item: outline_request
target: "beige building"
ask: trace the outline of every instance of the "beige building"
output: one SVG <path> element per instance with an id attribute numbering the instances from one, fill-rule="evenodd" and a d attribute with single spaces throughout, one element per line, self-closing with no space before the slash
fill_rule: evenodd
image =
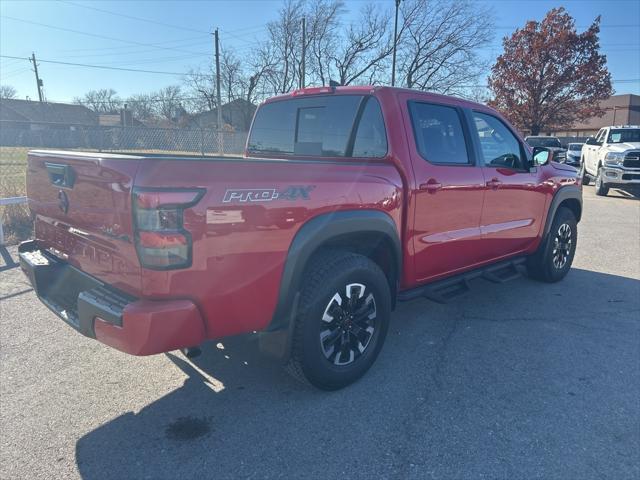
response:
<path id="1" fill-rule="evenodd" d="M 631 94 L 623 94 L 621 95 L 614 95 L 603 101 L 601 105 L 605 110 L 605 114 L 601 117 L 594 117 L 574 125 L 569 129 L 555 132 L 551 134 L 560 137 L 586 137 L 595 135 L 602 127 L 617 125 L 640 125 L 640 96 Z"/>

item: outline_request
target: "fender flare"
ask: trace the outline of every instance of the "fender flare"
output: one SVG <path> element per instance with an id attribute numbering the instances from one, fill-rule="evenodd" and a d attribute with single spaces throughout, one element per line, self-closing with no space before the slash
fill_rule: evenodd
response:
<path id="1" fill-rule="evenodd" d="M 583 207 L 582 195 L 582 191 L 580 187 L 576 185 L 568 185 L 563 187 L 562 187 L 555 193 L 548 210 L 543 233 L 542 238 L 546 238 L 551 228 L 552 223 L 558 208 L 565 200 L 576 200 L 580 206 L 580 213 L 576 219 L 579 223 Z"/>
<path id="2" fill-rule="evenodd" d="M 272 331 L 288 329 L 293 322 L 296 314 L 299 292 L 303 279 L 304 270 L 311 256 L 330 240 L 350 234 L 380 234 L 390 241 L 394 251 L 396 279 L 400 279 L 400 271 L 402 264 L 402 249 L 396 225 L 392 218 L 384 212 L 375 210 L 350 210 L 332 212 L 316 216 L 305 223 L 297 232 L 289 248 L 280 284 L 277 304 L 271 322 L 265 331 Z"/>

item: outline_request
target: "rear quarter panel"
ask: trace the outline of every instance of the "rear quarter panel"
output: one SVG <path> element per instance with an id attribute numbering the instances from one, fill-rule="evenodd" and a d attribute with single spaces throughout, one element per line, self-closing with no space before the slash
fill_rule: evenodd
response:
<path id="1" fill-rule="evenodd" d="M 367 209 L 383 211 L 393 219 L 401 236 L 402 181 L 395 167 L 386 163 L 320 160 L 287 161 L 262 159 L 212 160 L 155 160 L 143 162 L 136 178 L 136 186 L 145 187 L 170 186 L 175 187 L 203 187 L 207 192 L 198 204 L 185 212 L 184 223 L 193 236 L 193 264 L 189 269 L 170 271 L 142 270 L 142 291 L 146 298 L 185 298 L 193 300 L 201 309 L 205 319 L 208 339 L 266 328 L 271 321 L 276 305 L 284 264 L 293 238 L 304 223 L 318 215 L 334 211 Z M 237 194 L 242 191 L 280 191 L 279 198 L 260 201 Z"/>

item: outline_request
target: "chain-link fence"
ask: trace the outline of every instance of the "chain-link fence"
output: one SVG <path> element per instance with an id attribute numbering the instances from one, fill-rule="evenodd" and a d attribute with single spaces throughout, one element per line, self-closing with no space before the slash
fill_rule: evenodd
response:
<path id="1" fill-rule="evenodd" d="M 220 130 L 210 128 L 163 128 L 140 126 L 107 126 L 33 122 L 0 121 L 0 145 L 15 147 L 81 149 L 104 151 L 140 151 L 181 152 L 198 155 L 227 154 L 237 155 L 243 153 L 247 132 Z"/>
<path id="2" fill-rule="evenodd" d="M 153 153 L 199 155 L 242 155 L 247 137 L 247 132 L 227 131 L 219 131 L 209 128 L 160 128 L 140 126 L 92 126 L 73 124 L 30 122 L 0 121 L 0 198 L 16 197 L 26 195 L 25 179 L 28 151 L 32 149 L 61 149 L 132 153 Z M 15 241 L 29 234 L 31 226 L 28 211 L 26 205 L 0 206 L 0 221 L 4 222 L 6 238 Z"/>

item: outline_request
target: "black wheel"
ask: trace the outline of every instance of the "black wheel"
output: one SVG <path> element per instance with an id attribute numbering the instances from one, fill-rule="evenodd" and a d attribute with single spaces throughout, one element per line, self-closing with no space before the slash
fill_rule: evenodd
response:
<path id="1" fill-rule="evenodd" d="M 591 179 L 586 170 L 584 159 L 582 159 L 581 162 L 581 166 L 579 176 L 581 177 L 583 185 L 588 186 L 590 183 Z"/>
<path id="2" fill-rule="evenodd" d="M 383 272 L 374 262 L 361 255 L 335 250 L 330 250 L 320 254 L 313 259 L 305 274 L 306 283 L 302 288 L 299 313 L 295 326 L 291 359 L 286 369 L 296 377 L 324 390 L 335 390 L 345 387 L 360 378 L 371 366 L 379 354 L 387 333 L 390 316 L 391 300 L 389 284 Z"/>
<path id="3" fill-rule="evenodd" d="M 595 181 L 595 191 L 596 195 L 602 196 L 606 196 L 607 195 L 609 191 L 609 187 L 607 187 L 603 180 L 603 176 L 602 167 L 599 167 Z"/>
<path id="4" fill-rule="evenodd" d="M 547 236 L 534 255 L 529 258 L 527 264 L 529 275 L 535 279 L 551 283 L 559 281 L 568 273 L 574 257 L 577 241 L 577 222 L 573 213 L 569 208 L 561 207 L 557 211 L 550 230 Z"/>

